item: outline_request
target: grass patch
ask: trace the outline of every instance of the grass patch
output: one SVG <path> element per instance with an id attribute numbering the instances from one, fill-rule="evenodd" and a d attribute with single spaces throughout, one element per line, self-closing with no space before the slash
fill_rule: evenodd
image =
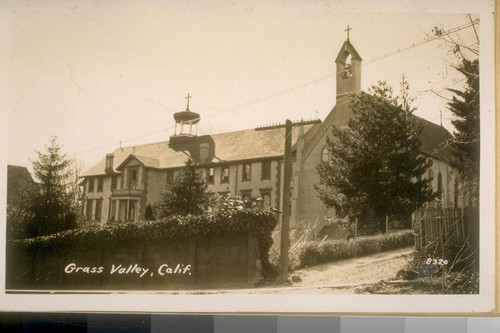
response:
<path id="1" fill-rule="evenodd" d="M 414 245 L 414 236 L 411 230 L 406 230 L 382 235 L 368 236 L 347 240 L 315 241 L 302 244 L 295 247 L 289 254 L 290 262 L 291 269 L 297 269 L 329 262 L 364 256 L 368 255 L 410 246 Z"/>

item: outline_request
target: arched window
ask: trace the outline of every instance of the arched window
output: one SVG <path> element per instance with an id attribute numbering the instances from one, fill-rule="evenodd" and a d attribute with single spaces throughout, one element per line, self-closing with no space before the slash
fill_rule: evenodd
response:
<path id="1" fill-rule="evenodd" d="M 344 69 L 343 78 L 348 78 L 352 77 L 352 57 L 349 53 L 346 59 Z"/>
<path id="2" fill-rule="evenodd" d="M 437 194 L 439 198 L 440 199 L 441 199 L 442 191 L 443 190 L 442 185 L 442 175 L 440 171 L 438 172 L 437 183 Z"/>
<path id="3" fill-rule="evenodd" d="M 322 149 L 321 154 L 321 161 L 324 162 L 328 162 L 329 160 L 329 152 L 327 148 L 326 147 Z"/>

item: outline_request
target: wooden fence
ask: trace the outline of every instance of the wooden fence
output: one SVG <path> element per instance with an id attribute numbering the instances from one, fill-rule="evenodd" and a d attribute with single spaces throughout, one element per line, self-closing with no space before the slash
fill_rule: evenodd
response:
<path id="1" fill-rule="evenodd" d="M 415 238 L 415 244 L 416 250 L 431 256 L 449 260 L 456 260 L 457 254 L 468 259 L 477 258 L 479 247 L 479 211 L 478 207 L 468 207 L 464 208 L 422 208 L 413 213 L 412 222 Z M 474 260 L 466 260 L 471 262 Z"/>

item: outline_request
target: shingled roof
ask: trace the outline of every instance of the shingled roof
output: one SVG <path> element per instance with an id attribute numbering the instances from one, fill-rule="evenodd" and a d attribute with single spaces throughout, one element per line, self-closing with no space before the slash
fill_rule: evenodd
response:
<path id="1" fill-rule="evenodd" d="M 284 128 L 272 128 L 270 129 L 251 129 L 215 134 L 211 136 L 215 145 L 215 155 L 212 162 L 216 163 L 242 161 L 284 156 Z M 120 148 L 113 151 L 114 157 L 113 163 L 116 172 L 120 171 L 120 166 L 129 158 L 133 157 L 148 168 L 163 169 L 183 167 L 188 157 L 186 153 L 170 149 L 168 141 Z M 452 135 L 443 127 L 418 117 L 414 116 L 424 126 L 420 138 L 422 142 L 421 151 L 445 161 L 449 156 L 449 150 L 444 144 Z M 90 176 L 105 175 L 106 158 L 102 160 L 85 172 L 82 177 Z M 319 130 L 320 126 L 328 126 L 326 120 L 324 124 L 304 125 L 305 141 L 309 140 Z M 292 131 L 292 145 L 296 144 L 299 132 L 298 127 Z"/>
<path id="2" fill-rule="evenodd" d="M 215 147 L 215 156 L 212 162 L 217 163 L 250 160 L 275 157 L 279 157 L 284 155 L 284 128 L 278 129 L 274 128 L 272 129 L 249 129 L 212 135 L 211 137 L 214 141 Z M 188 157 L 184 152 L 176 151 L 170 148 L 168 141 L 154 143 L 120 148 L 113 152 L 114 157 L 113 162 L 115 170 L 127 159 L 132 155 L 141 163 L 147 167 L 159 169 L 163 169 L 183 167 Z M 106 158 L 102 160 L 85 172 L 82 177 L 90 176 L 105 175 Z M 296 143 L 299 133 L 298 129 L 292 131 L 292 145 Z M 315 125 L 304 125 L 304 132 L 306 132 Z"/>

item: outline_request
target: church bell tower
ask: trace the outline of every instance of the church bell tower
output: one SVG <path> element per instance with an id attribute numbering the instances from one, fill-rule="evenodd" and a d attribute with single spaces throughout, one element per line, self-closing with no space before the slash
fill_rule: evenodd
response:
<path id="1" fill-rule="evenodd" d="M 349 36 L 349 32 L 352 28 L 348 26 L 346 30 L 347 34 L 347 39 L 342 46 L 335 61 L 336 65 L 336 99 L 338 100 L 344 97 L 361 92 L 361 65 L 362 59 L 354 47 L 350 42 Z"/>

